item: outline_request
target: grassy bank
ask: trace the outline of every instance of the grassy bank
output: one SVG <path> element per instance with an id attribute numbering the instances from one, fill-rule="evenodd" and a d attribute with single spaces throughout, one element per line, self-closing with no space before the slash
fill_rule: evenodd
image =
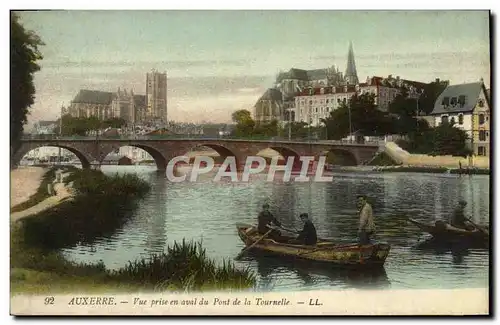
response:
<path id="1" fill-rule="evenodd" d="M 228 262 L 218 265 L 206 256 L 206 252 L 199 243 L 187 242 L 177 243 L 162 253 L 145 258 L 132 261 L 118 270 L 107 270 L 103 263 L 80 264 L 69 261 L 60 252 L 60 248 L 68 248 L 80 243 L 89 244 L 99 238 L 111 236 L 127 222 L 135 207 L 135 203 L 149 191 L 149 185 L 135 176 L 127 175 L 106 176 L 99 171 L 79 170 L 72 173 L 65 181 L 72 182 L 76 192 L 75 199 L 34 216 L 23 219 L 11 226 L 11 293 L 85 292 L 126 292 L 171 290 L 192 291 L 214 289 L 242 289 L 252 287 L 255 283 L 255 276 L 247 270 L 238 270 L 232 263 Z"/>

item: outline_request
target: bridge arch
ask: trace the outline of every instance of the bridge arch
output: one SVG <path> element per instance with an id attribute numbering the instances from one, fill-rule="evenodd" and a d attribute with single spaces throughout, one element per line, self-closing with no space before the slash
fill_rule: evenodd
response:
<path id="1" fill-rule="evenodd" d="M 355 154 L 351 151 L 347 149 L 331 148 L 326 150 L 322 151 L 315 156 L 316 160 L 321 156 L 326 156 L 326 163 L 329 164 L 347 166 L 355 166 L 359 164 L 358 160 Z"/>
<path id="2" fill-rule="evenodd" d="M 301 156 L 298 151 L 282 145 L 277 145 L 274 144 L 270 145 L 266 148 L 259 151 L 256 155 L 262 155 L 264 151 L 269 149 L 273 150 L 278 153 L 282 158 L 283 156 L 284 163 L 286 163 L 289 157 L 294 157 L 293 168 L 294 170 L 301 169 L 302 163 L 300 160 L 300 156 Z"/>
<path id="3" fill-rule="evenodd" d="M 157 169 L 161 171 L 165 170 L 168 162 L 167 160 L 160 150 L 157 149 L 152 146 L 142 144 L 134 143 L 123 143 L 125 144 L 114 145 L 108 146 L 102 149 L 100 156 L 100 163 L 102 163 L 108 155 L 114 151 L 123 147 L 133 147 L 144 150 L 146 152 L 152 157 L 156 165 Z"/>
<path id="4" fill-rule="evenodd" d="M 62 145 L 54 143 L 33 143 L 29 145 L 23 144 L 14 154 L 11 162 L 13 166 L 17 165 L 21 162 L 22 158 L 26 156 L 30 152 L 37 149 L 45 147 L 54 147 L 63 149 L 67 150 L 75 155 L 81 163 L 83 169 L 87 169 L 85 168 L 90 168 L 91 162 L 93 158 L 87 155 L 78 149 L 67 145 Z"/>
<path id="5" fill-rule="evenodd" d="M 204 148 L 211 149 L 217 153 L 220 157 L 220 159 L 215 159 L 217 164 L 218 163 L 222 163 L 228 156 L 234 156 L 236 161 L 237 166 L 239 166 L 244 163 L 244 157 L 240 157 L 235 151 L 225 146 L 220 144 L 210 143 L 196 143 L 189 148 L 189 152 L 193 152 L 197 150 L 195 149 L 200 149 Z"/>

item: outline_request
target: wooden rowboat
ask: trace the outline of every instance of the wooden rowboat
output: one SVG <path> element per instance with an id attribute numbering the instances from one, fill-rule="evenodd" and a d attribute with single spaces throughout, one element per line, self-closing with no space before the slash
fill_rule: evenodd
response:
<path id="1" fill-rule="evenodd" d="M 330 265 L 341 267 L 352 267 L 357 268 L 372 267 L 382 267 L 390 251 L 390 245 L 385 243 L 379 243 L 360 246 L 358 243 L 346 244 L 335 244 L 333 241 L 321 240 L 314 246 L 291 244 L 285 241 L 289 239 L 293 239 L 293 237 L 282 236 L 283 241 L 278 242 L 272 239 L 266 238 L 257 243 L 252 249 L 258 251 L 279 256 L 297 259 L 328 263 Z M 263 236 L 257 232 L 257 228 L 247 224 L 238 224 L 237 229 L 239 237 L 245 244 L 248 247 L 253 244 Z"/>
<path id="2" fill-rule="evenodd" d="M 478 242 L 482 242 L 486 243 L 489 242 L 489 234 L 482 231 L 476 228 L 469 230 L 458 228 L 451 225 L 442 221 L 437 221 L 434 223 L 426 223 L 420 222 L 410 218 L 408 221 L 415 225 L 423 231 L 428 233 L 438 240 L 448 242 L 463 242 L 467 241 Z"/>

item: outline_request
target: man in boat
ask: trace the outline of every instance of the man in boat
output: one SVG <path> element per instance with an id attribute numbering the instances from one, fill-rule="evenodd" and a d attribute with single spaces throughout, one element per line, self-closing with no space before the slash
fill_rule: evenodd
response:
<path id="1" fill-rule="evenodd" d="M 373 210 L 371 206 L 367 201 L 366 197 L 363 194 L 358 197 L 358 204 L 360 216 L 358 232 L 359 238 L 359 245 L 365 245 L 370 244 L 370 238 L 375 230 L 375 226 L 373 216 Z"/>
<path id="2" fill-rule="evenodd" d="M 281 227 L 281 223 L 275 218 L 269 210 L 269 204 L 265 203 L 262 207 L 263 210 L 259 213 L 258 218 L 258 232 L 262 235 L 266 234 L 270 230 L 270 226 L 273 225 Z M 281 233 L 279 230 L 274 229 L 267 235 L 266 239 L 267 238 L 273 239 L 277 241 L 281 238 Z"/>
<path id="3" fill-rule="evenodd" d="M 465 208 L 467 204 L 467 202 L 463 200 L 462 199 L 459 203 L 458 207 L 454 210 L 451 220 L 451 225 L 454 227 L 463 229 L 467 229 L 468 224 L 466 222 L 467 220 L 465 216 Z"/>
<path id="4" fill-rule="evenodd" d="M 310 219 L 307 213 L 303 213 L 299 216 L 304 225 L 303 226 L 303 230 L 301 231 L 296 239 L 290 241 L 290 243 L 296 244 L 307 245 L 316 245 L 317 241 L 317 234 L 316 229 L 314 225 Z"/>

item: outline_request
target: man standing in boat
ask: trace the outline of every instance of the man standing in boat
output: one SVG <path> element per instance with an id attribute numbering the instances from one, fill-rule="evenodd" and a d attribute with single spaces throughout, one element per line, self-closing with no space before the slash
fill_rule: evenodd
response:
<path id="1" fill-rule="evenodd" d="M 373 216 L 373 210 L 371 206 L 367 201 L 366 197 L 363 194 L 358 197 L 358 204 L 360 216 L 358 232 L 359 238 L 359 245 L 365 245 L 370 244 L 370 238 L 375 230 L 375 226 Z"/>
<path id="2" fill-rule="evenodd" d="M 465 213 L 465 208 L 467 204 L 467 202 L 463 200 L 462 199 L 459 203 L 458 207 L 454 210 L 451 220 L 451 224 L 452 226 L 457 228 L 466 229 L 467 227 Z"/>
<path id="3" fill-rule="evenodd" d="M 298 237 L 290 242 L 291 243 L 305 245 L 316 245 L 317 241 L 317 234 L 316 229 L 314 225 L 310 219 L 307 213 L 302 213 L 300 216 L 301 221 L 304 223 L 303 230 L 299 233 Z"/>
<path id="4" fill-rule="evenodd" d="M 271 225 L 275 225 L 281 228 L 281 223 L 275 218 L 269 210 L 269 204 L 265 203 L 262 207 L 263 210 L 259 213 L 258 218 L 258 232 L 263 235 L 269 231 Z M 273 229 L 266 237 L 277 240 L 282 236 L 279 230 Z"/>

